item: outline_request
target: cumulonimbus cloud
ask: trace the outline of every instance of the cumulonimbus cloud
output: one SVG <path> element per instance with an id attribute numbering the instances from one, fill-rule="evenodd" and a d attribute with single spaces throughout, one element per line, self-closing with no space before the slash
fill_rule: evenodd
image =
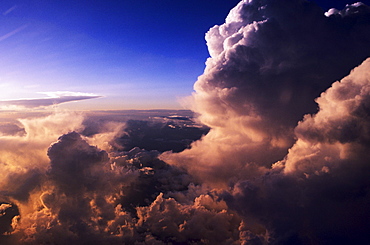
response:
<path id="1" fill-rule="evenodd" d="M 326 13 L 313 2 L 300 0 L 288 1 L 252 0 L 254 1 L 241 1 L 228 15 L 224 24 L 211 28 L 206 35 L 207 43 L 211 56 L 207 61 L 204 74 L 200 76 L 194 86 L 195 92 L 190 99 L 194 111 L 198 112 L 200 121 L 210 127 L 211 131 L 200 141 L 195 143 L 192 148 L 177 155 L 171 155 L 164 159 L 177 164 L 186 165 L 195 174 L 218 181 L 222 178 L 227 182 L 234 175 L 247 175 L 253 172 L 260 174 L 263 168 L 269 168 L 274 162 L 283 159 L 295 141 L 294 128 L 305 113 L 313 113 L 318 109 L 314 100 L 334 82 L 345 76 L 370 55 L 370 8 L 361 3 L 346 6 L 342 11 L 332 9 Z"/>

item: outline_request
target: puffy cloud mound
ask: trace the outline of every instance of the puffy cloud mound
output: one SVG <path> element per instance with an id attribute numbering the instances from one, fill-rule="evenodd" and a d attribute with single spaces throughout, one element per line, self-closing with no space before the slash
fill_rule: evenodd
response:
<path id="1" fill-rule="evenodd" d="M 61 191 L 67 195 L 80 195 L 97 185 L 94 182 L 99 180 L 99 177 L 102 166 L 101 165 L 108 161 L 108 154 L 104 151 L 99 151 L 96 147 L 90 146 L 87 142 L 83 140 L 79 134 L 75 132 L 71 132 L 71 133 L 61 136 L 58 142 L 53 145 L 48 151 L 48 155 L 50 159 L 50 169 L 48 172 L 52 181 L 57 182 L 57 186 L 60 187 Z"/>
<path id="2" fill-rule="evenodd" d="M 369 119 L 370 111 L 370 58 L 340 82 L 336 82 L 316 100 L 320 109 L 318 113 L 313 115 L 306 115 L 303 121 L 299 123 L 295 131 L 298 140 L 290 150 L 285 160 L 274 165 L 273 169 L 264 175 L 252 180 L 242 180 L 235 185 L 231 193 L 225 193 L 224 197 L 229 206 L 240 214 L 244 216 L 246 231 L 253 235 L 247 238 L 274 244 L 366 244 L 370 242 L 368 231 L 370 227 L 369 214 L 370 188 L 370 165 L 368 159 L 368 153 L 370 149 L 370 123 Z"/>
<path id="3" fill-rule="evenodd" d="M 25 134 L 2 136 L 0 140 L 6 144 L 1 145 L 1 163 L 4 169 L 0 187 L 0 221 L 1 229 L 0 244 L 84 244 L 145 244 L 188 243 L 230 243 L 239 239 L 238 230 L 241 221 L 239 215 L 232 211 L 228 211 L 226 203 L 218 198 L 217 193 L 195 181 L 185 170 L 167 164 L 158 158 L 160 152 L 143 150 L 136 147 L 128 151 L 112 151 L 115 138 L 121 135 L 122 124 L 115 122 L 106 124 L 90 137 L 82 136 L 84 122 L 82 115 L 65 113 L 57 113 L 40 117 L 19 120 L 19 124 L 24 128 Z M 108 149 L 104 150 L 90 144 L 97 144 Z M 68 132 L 59 137 L 60 132 Z"/>
<path id="4" fill-rule="evenodd" d="M 207 61 L 205 70 L 194 86 L 195 92 L 192 98 L 194 110 L 200 114 L 199 119 L 212 129 L 201 141 L 194 144 L 191 150 L 164 158 L 174 164 L 186 165 L 192 173 L 211 180 L 218 181 L 222 178 L 226 181 L 232 176 L 240 174 L 241 176 L 259 174 L 263 171 L 259 167 L 270 167 L 274 162 L 283 158 L 295 141 L 293 130 L 299 120 L 307 113 L 314 113 L 317 107 L 314 100 L 335 81 L 347 75 L 352 68 L 358 65 L 370 55 L 370 7 L 360 3 L 349 5 L 342 11 L 332 10 L 325 14 L 314 2 L 299 0 L 274 1 L 270 0 L 253 0 L 249 1 L 241 1 L 228 15 L 224 24 L 212 27 L 206 35 L 207 43 L 211 57 Z"/>
<path id="5" fill-rule="evenodd" d="M 217 193 L 213 192 L 191 182 L 192 178 L 186 172 L 171 166 L 158 159 L 159 152 L 142 150 L 135 148 L 128 152 L 108 153 L 88 144 L 77 132 L 71 132 L 60 137 L 58 141 L 49 148 L 50 167 L 43 175 L 43 180 L 39 188 L 29 188 L 23 192 L 33 193 L 32 198 L 34 207 L 23 205 L 28 211 L 15 218 L 20 221 L 13 237 L 19 237 L 15 242 L 23 244 L 38 244 L 42 243 L 59 244 L 71 243 L 76 244 L 86 243 L 93 244 L 166 244 L 170 243 L 229 244 L 239 240 L 240 216 L 233 211 L 229 211 L 225 202 L 219 199 Z M 7 231 L 12 232 L 13 228 L 9 224 L 9 219 L 1 219 L 7 226 Z M 10 208 L 12 204 L 4 204 L 4 210 Z M 6 241 L 0 237 L 0 241 Z"/>
<path id="6" fill-rule="evenodd" d="M 51 143 L 55 141 L 58 137 L 66 131 L 71 131 L 80 129 L 83 118 L 81 114 L 61 112 L 63 113 L 54 113 L 43 117 L 33 118 L 27 118 L 19 119 L 19 122 L 22 126 L 24 134 L 7 135 L 0 137 L 0 164 L 2 171 L 0 174 L 0 195 L 5 195 L 10 196 L 19 201 L 27 201 L 30 195 L 29 191 L 38 186 L 42 178 L 42 173 L 47 169 L 49 161 L 46 152 Z"/>
<path id="7" fill-rule="evenodd" d="M 160 194 L 153 203 L 148 207 L 144 207 L 138 208 L 138 213 L 139 217 L 138 224 L 150 232 L 146 237 L 146 242 L 152 244 L 155 240 L 161 244 L 175 243 L 198 244 L 231 244 L 239 239 L 239 235 L 238 229 L 240 222 L 240 218 L 236 215 L 226 211 L 227 206 L 223 203 L 217 203 L 208 195 L 202 195 L 195 200 L 194 205 L 181 205 L 173 199 L 164 199 Z M 207 204 L 211 204 L 209 207 Z"/>
<path id="8" fill-rule="evenodd" d="M 366 59 L 362 65 L 354 69 L 352 73 L 339 82 L 336 82 L 316 100 L 320 108 L 318 113 L 314 115 L 306 115 L 303 121 L 299 123 L 295 130 L 298 139 L 294 146 L 290 149 L 288 154 L 285 172 L 304 173 L 311 174 L 315 171 L 322 169 L 329 171 L 337 166 L 340 161 L 344 165 L 348 164 L 354 168 L 367 168 L 366 158 L 369 151 L 370 141 L 370 59 Z M 357 163 L 364 165 L 358 167 Z"/>

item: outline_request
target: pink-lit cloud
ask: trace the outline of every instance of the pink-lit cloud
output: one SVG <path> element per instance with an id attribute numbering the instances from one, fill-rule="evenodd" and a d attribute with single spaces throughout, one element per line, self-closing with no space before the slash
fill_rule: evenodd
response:
<path id="1" fill-rule="evenodd" d="M 195 142 L 192 148 L 177 155 L 171 155 L 164 159 L 185 166 L 195 174 L 218 182 L 223 178 L 226 182 L 232 177 L 259 174 L 275 162 L 284 158 L 288 151 L 295 141 L 294 128 L 306 113 L 313 113 L 318 109 L 314 99 L 334 82 L 345 76 L 370 55 L 370 16 L 370 7 L 360 3 L 349 5 L 342 11 L 330 11 L 326 13 L 312 2 L 300 1 L 257 1 L 242 1 L 231 11 L 224 24 L 211 28 L 206 35 L 207 43 L 211 56 L 207 61 L 204 74 L 200 76 L 194 86 L 195 92 L 189 100 L 193 110 L 199 113 L 199 120 L 212 129 L 200 142 Z"/>

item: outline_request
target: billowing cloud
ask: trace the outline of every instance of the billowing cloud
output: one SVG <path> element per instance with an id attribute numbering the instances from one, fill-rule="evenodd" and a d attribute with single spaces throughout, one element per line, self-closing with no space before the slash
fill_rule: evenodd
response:
<path id="1" fill-rule="evenodd" d="M 240 224 L 240 218 L 236 213 L 227 211 L 227 206 L 225 202 L 217 199 L 216 193 L 203 193 L 206 189 L 194 183 L 191 177 L 184 171 L 169 165 L 158 159 L 159 152 L 142 150 L 135 148 L 128 152 L 108 153 L 88 144 L 78 132 L 70 132 L 60 137 L 48 150 L 48 156 L 50 161 L 48 170 L 38 172 L 38 185 L 29 185 L 21 190 L 23 194 L 28 194 L 28 202 L 15 196 L 4 193 L 4 197 L 14 200 L 3 204 L 4 210 L 8 212 L 7 219 L 0 219 L 7 226 L 3 233 L 10 232 L 7 236 L 0 237 L 0 241 L 6 241 L 7 237 L 18 236 L 19 240 L 14 242 L 32 244 L 49 242 L 53 244 L 70 242 L 74 243 L 111 244 L 133 243 L 142 244 L 153 243 L 164 244 L 170 242 L 219 243 L 217 242 L 230 243 L 238 239 L 238 228 Z M 10 207 L 16 207 L 15 201 L 22 209 L 21 215 L 10 211 Z M 18 221 L 11 226 L 8 220 Z M 19 179 L 21 183 L 26 183 L 23 179 Z M 34 204 L 37 208 L 31 208 Z"/>
<path id="2" fill-rule="evenodd" d="M 48 97 L 44 98 L 26 99 L 0 101 L 0 106 L 5 108 L 9 108 L 13 109 L 18 107 L 23 108 L 34 108 L 47 107 L 63 103 L 89 99 L 100 98 L 101 96 L 89 93 L 74 92 L 64 91 L 59 91 L 57 92 L 42 92 L 42 94 L 46 94 Z"/>
<path id="3" fill-rule="evenodd" d="M 295 130 L 295 134 L 298 139 L 284 160 L 275 164 L 266 174 L 252 180 L 241 180 L 235 185 L 231 194 L 226 192 L 224 197 L 229 206 L 244 217 L 246 230 L 254 235 L 248 239 L 275 244 L 314 244 L 318 243 L 327 244 L 345 244 L 349 243 L 364 244 L 369 242 L 367 231 L 370 227 L 368 203 L 370 199 L 369 186 L 370 167 L 367 155 L 370 149 L 369 131 L 370 127 L 369 119 L 370 111 L 370 59 L 368 59 L 343 80 L 335 83 L 316 100 L 320 108 L 318 113 L 313 115 L 306 115 Z"/>
<path id="4" fill-rule="evenodd" d="M 370 145 L 370 123 L 369 119 L 370 111 L 370 59 L 367 59 L 358 67 L 353 70 L 350 75 L 340 81 L 336 82 L 316 100 L 319 106 L 319 112 L 314 115 L 306 115 L 296 128 L 295 133 L 298 139 L 294 146 L 290 150 L 287 156 L 285 173 L 301 173 L 311 174 L 321 170 L 329 172 L 332 168 L 336 168 L 339 163 L 348 164 L 349 160 L 354 168 L 356 162 L 366 165 L 361 167 L 368 167 L 364 160 L 368 152 Z"/>
<path id="5" fill-rule="evenodd" d="M 42 178 L 42 174 L 48 167 L 49 159 L 45 153 L 52 142 L 53 142 L 65 131 L 79 130 L 83 119 L 82 115 L 75 113 L 66 113 L 53 114 L 39 118 L 19 119 L 20 123 L 23 127 L 23 134 L 7 135 L 0 137 L 0 163 L 2 170 L 0 176 L 0 196 L 4 195 L 15 199 L 24 202 L 28 200 L 33 189 L 40 185 Z"/>
<path id="6" fill-rule="evenodd" d="M 305 113 L 313 113 L 318 109 L 314 99 L 335 81 L 343 77 L 370 55 L 370 8 L 360 3 L 349 5 L 342 11 L 332 9 L 327 14 L 312 2 L 300 0 L 288 1 L 253 0 L 251 1 L 242 1 L 231 11 L 223 25 L 212 27 L 206 35 L 207 43 L 211 56 L 207 61 L 204 74 L 200 76 L 194 86 L 195 92 L 191 98 L 193 109 L 200 114 L 199 118 L 201 122 L 209 126 L 212 130 L 200 141 L 195 143 L 192 148 L 177 155 L 165 156 L 167 161 L 187 167 L 192 173 L 210 180 L 227 182 L 232 177 L 259 174 L 286 155 L 295 140 L 293 129 Z"/>
<path id="7" fill-rule="evenodd" d="M 89 144 L 103 143 L 109 144 L 122 129 L 122 125 L 115 123 L 108 123 L 92 136 L 86 137 L 79 134 L 89 121 L 84 121 L 81 114 L 70 114 L 63 112 L 37 118 L 21 119 L 20 123 L 24 128 L 25 134 L 2 136 L 2 154 L 3 176 L 0 188 L 0 198 L 3 203 L 3 214 L 0 218 L 3 228 L 0 238 L 1 243 L 17 244 L 56 243 L 86 243 L 99 244 L 103 243 L 118 244 L 136 242 L 140 244 L 169 241 L 192 241 L 210 240 L 231 241 L 237 239 L 237 231 L 240 221 L 238 215 L 225 211 L 226 203 L 206 193 L 208 189 L 200 185 L 185 171 L 169 165 L 158 159 L 159 152 L 142 150 L 136 147 L 129 151 L 112 152 L 113 147 L 107 147 L 107 152 Z M 154 211 L 161 206 L 165 207 L 162 214 L 177 215 L 167 217 L 165 222 L 158 223 L 159 214 Z M 213 223 L 222 222 L 218 225 Z M 200 219 L 203 223 L 199 224 Z"/>

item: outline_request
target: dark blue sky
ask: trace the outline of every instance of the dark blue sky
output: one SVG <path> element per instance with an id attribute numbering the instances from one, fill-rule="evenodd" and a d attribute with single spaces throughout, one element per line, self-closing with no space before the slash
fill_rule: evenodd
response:
<path id="1" fill-rule="evenodd" d="M 235 0 L 189 0 L 185 1 L 171 0 L 148 1 L 140 0 L 109 1 L 97 0 L 89 1 L 19 0 L 0 4 L 0 20 L 2 24 L 0 28 L 0 49 L 2 56 L 0 63 L 0 87 L 5 91 L 0 98 L 2 100 L 40 97 L 39 92 L 68 91 L 90 93 L 104 96 L 103 98 L 73 104 L 74 107 L 104 109 L 124 109 L 181 108 L 178 99 L 191 94 L 193 84 L 202 73 L 208 53 L 204 37 L 210 27 L 223 23 L 228 13 L 239 1 Z M 326 10 L 330 7 L 343 8 L 348 1 L 322 1 L 317 3 Z"/>

